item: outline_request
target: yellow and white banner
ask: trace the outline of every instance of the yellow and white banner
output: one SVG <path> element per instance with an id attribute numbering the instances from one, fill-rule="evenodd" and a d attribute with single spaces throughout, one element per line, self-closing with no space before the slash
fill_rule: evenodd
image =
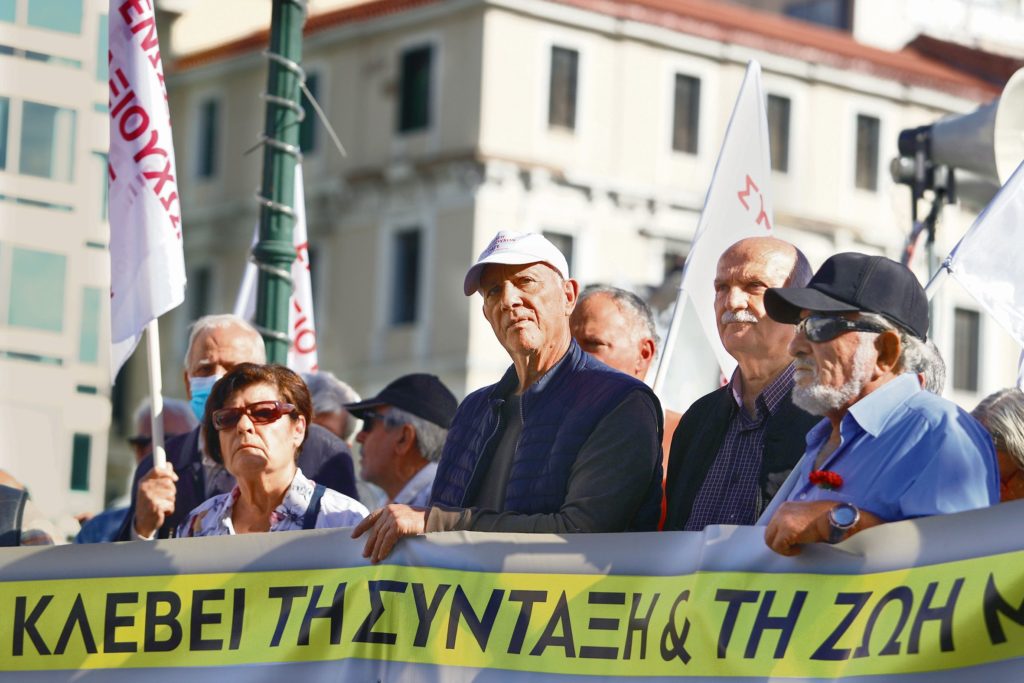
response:
<path id="1" fill-rule="evenodd" d="M 838 547 L 814 546 L 795 559 L 776 556 L 764 547 L 759 528 L 712 527 L 704 533 L 620 534 L 571 537 L 453 533 L 403 541 L 391 564 L 368 566 L 346 529 L 129 544 L 4 550 L 0 560 L 0 680 L 191 681 L 256 680 L 391 681 L 673 679 L 811 680 L 870 676 L 909 681 L 1022 680 L 1024 670 L 1024 537 L 1017 528 L 1024 502 L 966 514 L 887 525 L 866 532 Z"/>

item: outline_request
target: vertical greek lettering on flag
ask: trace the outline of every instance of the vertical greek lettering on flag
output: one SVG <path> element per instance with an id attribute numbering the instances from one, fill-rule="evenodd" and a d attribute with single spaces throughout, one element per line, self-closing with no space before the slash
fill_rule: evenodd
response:
<path id="1" fill-rule="evenodd" d="M 184 301 L 185 277 L 181 217 L 168 105 L 152 0 L 111 0 L 109 15 L 109 89 L 110 139 L 108 167 L 111 277 L 112 375 L 116 373 L 134 350 L 147 324 Z"/>
<path id="2" fill-rule="evenodd" d="M 318 370 L 317 338 L 314 320 L 311 279 L 302 170 L 301 164 L 295 167 L 295 224 L 293 230 L 293 242 L 296 252 L 296 257 L 291 266 L 293 289 L 289 302 L 289 332 L 291 339 L 287 361 L 288 367 L 296 372 L 312 372 Z M 247 264 L 233 313 L 250 321 L 254 318 L 256 301 L 257 279 L 258 273 L 256 267 L 251 261 Z M 251 245 L 257 244 L 259 228 L 257 223 Z"/>
<path id="3" fill-rule="evenodd" d="M 737 363 L 727 352 L 720 341 L 714 310 L 714 280 L 720 255 L 735 242 L 746 237 L 771 235 L 774 220 L 770 192 L 771 168 L 765 94 L 762 89 L 760 64 L 752 60 L 748 64 L 726 131 L 695 233 L 692 247 L 687 258 L 676 306 L 655 388 L 664 407 L 682 412 L 688 406 L 687 394 L 691 393 L 684 378 L 689 376 L 687 369 L 693 362 L 692 337 L 679 333 L 680 323 L 687 301 L 692 306 L 724 377 L 730 378 Z"/>
<path id="4" fill-rule="evenodd" d="M 1020 268 L 1024 260 L 1024 168 L 1022 163 L 953 249 L 944 264 L 949 272 L 1020 345 L 1024 347 L 1024 277 Z M 1017 381 L 1018 387 L 1024 389 L 1024 354 L 1022 354 Z"/>

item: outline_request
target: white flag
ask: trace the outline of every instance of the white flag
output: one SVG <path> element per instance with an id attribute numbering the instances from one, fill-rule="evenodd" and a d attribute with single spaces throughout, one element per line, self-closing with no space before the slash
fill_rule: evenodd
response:
<path id="1" fill-rule="evenodd" d="M 109 205 L 111 280 L 112 376 L 116 373 L 134 350 L 147 324 L 184 301 L 185 279 L 182 232 L 168 105 L 152 3 L 112 1 L 109 14 L 109 103 L 110 123 L 109 162 Z"/>
<path id="2" fill-rule="evenodd" d="M 301 164 L 295 167 L 295 205 L 296 217 L 293 232 L 293 242 L 297 256 L 291 267 L 293 290 L 289 303 L 289 333 L 292 340 L 287 359 L 287 366 L 296 372 L 312 372 L 318 369 L 317 339 L 314 321 L 303 182 Z M 257 279 L 257 267 L 250 261 L 246 268 L 234 309 L 234 314 L 252 321 L 255 312 Z M 259 228 L 257 224 L 252 243 L 254 247 L 257 242 Z"/>
<path id="3" fill-rule="evenodd" d="M 773 217 L 769 188 L 771 169 L 765 98 L 761 83 L 761 69 L 756 61 L 750 60 L 728 125 L 689 255 L 687 259 L 674 314 L 662 356 L 654 389 L 666 408 L 682 412 L 687 406 L 683 382 L 671 379 L 683 375 L 694 360 L 689 348 L 693 338 L 679 332 L 686 300 L 691 303 L 724 377 L 730 377 L 737 363 L 726 351 L 720 341 L 714 311 L 714 280 L 720 255 L 735 242 L 746 237 L 771 235 Z"/>
<path id="4" fill-rule="evenodd" d="M 1024 260 L 1024 167 L 1022 163 L 958 243 L 944 262 L 944 267 L 1009 333 L 1020 345 L 1024 346 L 1024 272 L 1021 268 Z M 1019 367 L 1018 386 L 1024 390 L 1024 363 Z"/>

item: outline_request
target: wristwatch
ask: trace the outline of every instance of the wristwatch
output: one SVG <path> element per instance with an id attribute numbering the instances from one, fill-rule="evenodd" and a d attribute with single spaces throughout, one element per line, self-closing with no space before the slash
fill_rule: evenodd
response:
<path id="1" fill-rule="evenodd" d="M 860 520 L 860 512 L 858 508 L 850 503 L 843 502 L 838 504 L 828 512 L 829 534 L 827 542 L 831 544 L 837 543 L 844 539 L 848 532 L 852 530 Z"/>

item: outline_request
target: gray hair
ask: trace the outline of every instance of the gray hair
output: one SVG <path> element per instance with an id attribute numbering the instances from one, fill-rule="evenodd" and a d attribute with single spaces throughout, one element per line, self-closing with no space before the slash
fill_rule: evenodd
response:
<path id="1" fill-rule="evenodd" d="M 184 358 L 184 366 L 187 371 L 192 350 L 196 339 L 201 335 L 212 330 L 233 327 L 237 327 L 254 337 L 255 357 L 250 361 L 261 365 L 266 363 L 266 351 L 260 333 L 246 320 L 233 314 L 212 314 L 197 319 L 190 327 L 188 344 Z"/>
<path id="2" fill-rule="evenodd" d="M 326 413 L 346 413 L 345 427 L 341 438 L 346 441 L 350 440 L 355 433 L 358 420 L 344 409 L 344 403 L 355 403 L 361 400 L 359 394 L 347 384 L 341 381 L 332 373 L 328 371 L 317 371 L 300 374 L 308 387 L 312 399 L 314 415 Z"/>
<path id="3" fill-rule="evenodd" d="M 656 349 L 660 343 L 660 339 L 657 333 L 655 321 L 653 313 L 646 301 L 634 293 L 620 288 L 606 285 L 590 285 L 583 290 L 579 296 L 577 306 L 593 295 L 602 294 L 608 295 L 620 309 L 632 315 L 643 327 L 647 337 L 653 338 Z"/>
<path id="4" fill-rule="evenodd" d="M 164 397 L 163 402 L 163 420 L 165 434 L 171 435 L 190 431 L 196 427 L 199 423 L 193 412 L 189 403 L 178 399 Z M 133 413 L 133 423 L 135 430 L 135 434 L 148 433 L 151 419 L 151 403 L 149 397 L 145 397 L 138 405 Z M 188 427 L 180 432 L 178 427 Z"/>
<path id="5" fill-rule="evenodd" d="M 897 332 L 900 338 L 901 346 L 900 356 L 897 361 L 896 368 L 900 373 L 922 373 L 925 377 L 925 389 L 937 394 L 941 393 L 945 380 L 945 364 L 936 347 L 906 331 L 884 316 L 869 312 L 860 312 L 860 319 L 876 324 L 885 329 Z"/>
<path id="6" fill-rule="evenodd" d="M 919 342 L 906 344 L 903 361 L 904 367 L 904 372 L 919 374 L 923 379 L 924 388 L 937 395 L 941 395 L 945 385 L 946 377 L 946 365 L 936 345 L 930 341 L 921 342 L 912 336 L 908 338 Z"/>
<path id="7" fill-rule="evenodd" d="M 997 449 L 1002 450 L 1011 456 L 1018 466 L 1024 469 L 1024 393 L 1015 387 L 1000 390 L 984 398 L 971 413 L 989 432 Z"/>
<path id="8" fill-rule="evenodd" d="M 384 422 L 389 429 L 407 424 L 414 428 L 416 436 L 416 444 L 422 456 L 430 462 L 437 462 L 440 458 L 448 430 L 417 416 L 391 405 L 384 414 Z"/>

